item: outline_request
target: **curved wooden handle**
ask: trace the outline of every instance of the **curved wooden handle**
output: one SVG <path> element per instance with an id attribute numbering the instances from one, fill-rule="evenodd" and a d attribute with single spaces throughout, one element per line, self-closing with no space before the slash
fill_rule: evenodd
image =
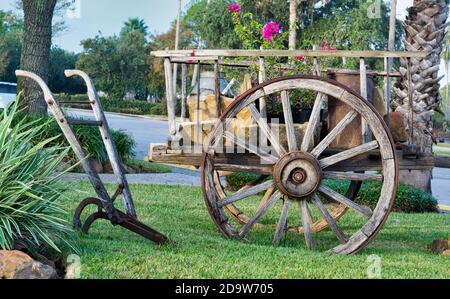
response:
<path id="1" fill-rule="evenodd" d="M 70 77 L 77 76 L 81 77 L 84 81 L 87 87 L 88 95 L 91 101 L 92 100 L 96 100 L 96 90 L 94 85 L 91 79 L 88 74 L 80 70 L 65 70 L 64 74 L 65 72 L 66 77 Z"/>
<path id="2" fill-rule="evenodd" d="M 47 102 L 53 99 L 53 98 L 52 94 L 49 88 L 42 78 L 34 73 L 26 71 L 20 70 L 16 70 L 15 73 L 17 77 L 23 77 L 28 78 L 33 80 L 39 85 L 42 90 L 44 94 L 44 97 Z"/>

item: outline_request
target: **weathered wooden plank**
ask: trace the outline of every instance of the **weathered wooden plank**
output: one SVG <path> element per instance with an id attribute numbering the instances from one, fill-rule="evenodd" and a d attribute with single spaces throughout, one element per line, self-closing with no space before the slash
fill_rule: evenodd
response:
<path id="1" fill-rule="evenodd" d="M 447 156 L 435 155 L 434 156 L 435 163 L 434 163 L 436 167 L 441 168 L 450 168 L 450 157 Z"/>
<path id="2" fill-rule="evenodd" d="M 293 57 L 297 56 L 314 57 L 329 57 L 368 58 L 382 58 L 386 57 L 397 58 L 404 58 L 409 57 L 420 58 L 424 58 L 428 56 L 430 52 L 420 51 L 402 51 L 404 52 L 396 51 L 321 51 L 299 50 L 231 50 L 223 49 L 221 50 L 181 50 L 175 51 L 171 50 L 153 51 L 150 54 L 157 57 L 171 57 L 175 58 L 180 57 L 192 58 L 193 59 L 206 56 L 213 57 Z M 195 53 L 194 57 L 190 56 Z"/>
<path id="3" fill-rule="evenodd" d="M 322 184 L 319 188 L 319 191 L 323 194 L 332 199 L 343 204 L 352 209 L 353 209 L 358 212 L 364 216 L 368 218 L 372 217 L 373 212 L 372 212 L 370 208 L 362 206 L 354 202 L 346 197 L 326 186 Z"/>
<path id="4" fill-rule="evenodd" d="M 187 66 L 186 64 L 182 64 L 182 77 L 181 96 L 181 121 L 184 122 L 187 120 Z"/>
<path id="5" fill-rule="evenodd" d="M 171 63 L 169 59 L 165 59 L 164 65 L 165 69 L 166 85 L 166 96 L 168 112 L 168 117 L 169 133 L 172 137 L 176 135 L 176 130 L 175 109 L 175 97 L 173 93 L 174 88 L 173 87 L 173 81 L 172 68 Z"/>

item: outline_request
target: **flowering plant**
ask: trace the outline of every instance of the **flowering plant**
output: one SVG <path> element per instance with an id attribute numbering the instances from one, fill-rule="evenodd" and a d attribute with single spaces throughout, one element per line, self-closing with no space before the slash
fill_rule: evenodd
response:
<path id="1" fill-rule="evenodd" d="M 230 6 L 229 4 L 228 10 L 229 12 L 233 12 L 239 14 L 240 14 L 241 10 L 239 5 L 237 4 L 231 4 Z"/>
<path id="2" fill-rule="evenodd" d="M 280 25 L 274 20 L 270 21 L 265 24 L 259 23 L 251 13 L 241 13 L 241 9 L 238 4 L 233 4 L 228 6 L 228 11 L 232 14 L 232 18 L 236 34 L 242 42 L 244 49 L 270 49 L 283 50 L 287 49 L 289 31 L 283 31 Z M 266 78 L 270 79 L 285 75 L 314 73 L 314 64 L 313 59 L 302 56 L 296 56 L 295 58 L 289 59 L 285 57 L 265 57 L 266 71 Z M 299 102 L 298 107 L 309 107 L 316 97 L 303 94 L 298 96 Z M 300 44 L 300 49 L 312 49 L 313 42 L 306 40 Z M 327 41 L 322 41 L 320 50 L 336 50 L 336 48 L 329 46 Z M 254 78 L 259 72 L 259 68 L 257 63 L 251 68 Z"/>

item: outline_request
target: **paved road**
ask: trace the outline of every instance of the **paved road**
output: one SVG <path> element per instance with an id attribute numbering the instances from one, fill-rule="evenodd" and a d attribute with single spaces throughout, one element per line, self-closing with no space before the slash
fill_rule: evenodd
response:
<path id="1" fill-rule="evenodd" d="M 135 156 L 138 159 L 143 159 L 148 153 L 148 147 L 150 143 L 165 143 L 168 136 L 168 126 L 167 121 L 154 120 L 138 117 L 130 117 L 116 114 L 106 113 L 106 116 L 109 124 L 112 129 L 121 130 L 125 131 L 133 137 L 136 143 Z M 69 114 L 86 119 L 92 119 L 93 116 L 92 112 L 75 109 L 68 109 Z"/>
<path id="2" fill-rule="evenodd" d="M 151 143 L 165 143 L 168 135 L 168 125 L 166 121 L 154 120 L 138 117 L 131 117 L 106 113 L 107 118 L 110 125 L 113 129 L 125 131 L 132 135 L 136 142 L 135 157 L 142 160 L 148 153 L 148 145 Z M 440 204 L 450 205 L 450 169 L 443 169 L 435 168 L 432 184 L 433 195 L 438 199 Z M 198 173 L 193 172 L 184 174 L 182 170 L 175 169 L 176 175 L 168 175 L 155 176 L 153 180 L 147 177 L 145 181 L 156 183 L 168 183 L 179 182 L 185 185 L 195 185 L 199 182 Z M 88 119 L 93 117 L 91 112 L 74 109 L 69 109 L 71 114 Z M 140 182 L 140 179 L 135 182 Z"/>

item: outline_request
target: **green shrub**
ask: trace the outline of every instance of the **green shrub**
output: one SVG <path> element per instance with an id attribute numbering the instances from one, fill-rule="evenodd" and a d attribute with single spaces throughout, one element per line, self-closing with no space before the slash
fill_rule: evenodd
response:
<path id="1" fill-rule="evenodd" d="M 69 149 L 51 145 L 57 137 L 43 139 L 39 142 L 32 143 L 48 125 L 48 122 L 31 122 L 21 121 L 14 124 L 13 119 L 16 112 L 16 104 L 9 113 L 5 110 L 0 121 L 0 249 L 9 250 L 20 244 L 31 251 L 36 250 L 44 245 L 59 252 L 59 243 L 67 243 L 71 230 L 65 220 L 66 214 L 60 205 L 61 194 L 66 190 L 58 183 L 58 178 L 55 173 L 58 166 L 67 154 Z"/>
<path id="2" fill-rule="evenodd" d="M 242 172 L 243 173 L 235 173 L 226 177 L 227 187 L 228 190 L 232 191 L 236 191 L 242 188 L 243 187 L 247 184 L 252 182 L 258 178 L 259 176 L 255 174 Z"/>
<path id="3" fill-rule="evenodd" d="M 161 103 L 157 103 L 151 108 L 149 114 L 152 115 L 167 115 L 167 109 L 164 105 L 166 104 Z"/>
<path id="4" fill-rule="evenodd" d="M 409 213 L 418 213 L 437 212 L 437 201 L 432 195 L 419 189 L 400 184 L 398 190 L 395 202 L 394 201 L 393 211 Z M 368 206 L 374 209 L 381 193 L 381 183 L 377 182 L 368 182 L 363 184 L 356 200 L 358 202 Z M 257 175 L 249 173 L 235 173 L 226 177 L 227 185 L 227 190 L 236 191 L 259 177 Z M 349 182 L 334 180 L 326 180 L 325 184 L 344 195 L 349 186 Z"/>
<path id="5" fill-rule="evenodd" d="M 129 114 L 141 115 L 145 115 L 150 114 L 150 110 L 156 105 L 145 101 L 139 100 L 127 100 L 107 98 L 102 98 L 101 100 L 102 106 L 104 111 L 111 112 Z M 88 101 L 88 97 L 85 95 L 74 95 L 60 94 L 55 96 L 56 100 L 59 101 L 63 100 L 66 101 Z M 64 106 L 67 107 L 82 109 L 91 109 L 85 105 L 72 104 Z"/>
<path id="6" fill-rule="evenodd" d="M 419 189 L 413 188 L 399 183 L 396 199 L 393 206 L 393 211 L 408 213 L 418 213 L 437 212 L 437 201 L 432 195 Z M 377 182 L 367 182 L 363 184 L 356 200 L 358 202 L 366 205 L 374 209 L 381 193 L 381 183 Z M 343 194 L 346 191 L 349 184 L 345 182 L 339 181 L 327 180 L 326 184 L 335 190 L 336 190 Z"/>
<path id="7" fill-rule="evenodd" d="M 98 127 L 75 125 L 73 129 L 81 144 L 90 157 L 102 163 L 107 162 L 108 158 Z M 19 114 L 14 121 L 17 122 L 23 119 L 27 122 L 44 123 L 43 130 L 33 138 L 32 143 L 36 144 L 43 140 L 56 137 L 49 145 L 52 146 L 69 146 L 69 145 L 58 124 L 50 117 L 32 117 Z M 112 130 L 112 136 L 118 150 L 118 152 L 122 159 L 125 160 L 133 156 L 133 152 L 135 145 L 135 143 L 131 136 L 124 132 Z M 68 156 L 73 164 L 78 161 L 73 151 L 69 151 Z"/>

